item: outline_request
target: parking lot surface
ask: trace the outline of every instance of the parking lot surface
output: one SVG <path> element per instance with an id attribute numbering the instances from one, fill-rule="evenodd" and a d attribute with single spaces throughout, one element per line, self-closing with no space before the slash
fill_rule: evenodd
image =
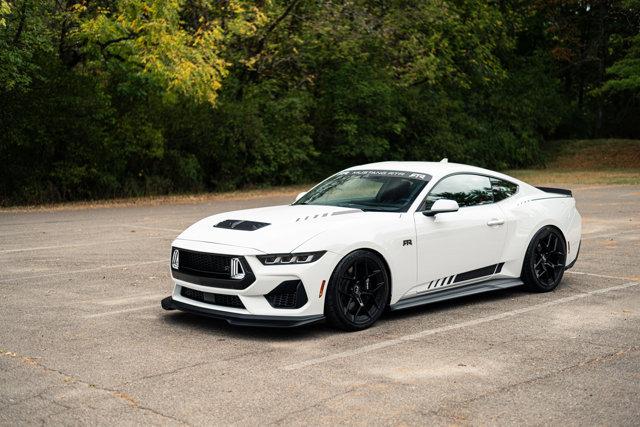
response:
<path id="1" fill-rule="evenodd" d="M 184 228 L 204 216 L 223 211 L 290 202 L 291 195 L 170 205 L 0 213 L 0 424 L 91 424 L 248 425 L 265 424 L 444 425 L 489 424 L 638 425 L 640 418 L 640 186 L 593 186 L 574 189 L 584 228 L 580 258 L 555 292 L 540 295 L 513 289 L 388 314 L 371 329 L 353 334 L 334 331 L 321 324 L 290 330 L 231 327 L 223 322 L 160 309 L 159 301 L 172 290 L 168 266 L 170 242 Z"/>

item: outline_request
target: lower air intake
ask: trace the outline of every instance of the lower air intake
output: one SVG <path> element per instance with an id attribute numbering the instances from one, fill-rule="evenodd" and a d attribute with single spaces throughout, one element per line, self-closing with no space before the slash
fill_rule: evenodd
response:
<path id="1" fill-rule="evenodd" d="M 303 283 L 299 280 L 292 280 L 283 282 L 265 296 L 270 305 L 275 308 L 284 309 L 295 309 L 304 306 L 308 300 Z"/>
<path id="2" fill-rule="evenodd" d="M 245 307 L 239 297 L 235 295 L 208 293 L 185 287 L 182 287 L 181 292 L 181 296 L 192 300 L 214 305 L 244 309 Z"/>

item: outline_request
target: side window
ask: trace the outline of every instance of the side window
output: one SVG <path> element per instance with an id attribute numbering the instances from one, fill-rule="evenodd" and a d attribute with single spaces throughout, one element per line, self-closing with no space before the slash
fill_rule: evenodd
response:
<path id="1" fill-rule="evenodd" d="M 429 210 L 435 201 L 441 199 L 446 199 L 455 200 L 460 207 L 493 203 L 494 200 L 492 190 L 492 186 L 489 178 L 485 176 L 466 174 L 458 174 L 445 178 L 435 185 L 426 198 L 424 210 Z"/>
<path id="2" fill-rule="evenodd" d="M 490 178 L 494 200 L 496 202 L 498 202 L 512 196 L 516 193 L 518 189 L 518 185 L 510 182 L 495 178 Z"/>

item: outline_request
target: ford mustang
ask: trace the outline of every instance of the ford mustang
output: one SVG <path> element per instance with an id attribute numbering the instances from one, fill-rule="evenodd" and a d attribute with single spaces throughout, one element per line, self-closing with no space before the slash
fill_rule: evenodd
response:
<path id="1" fill-rule="evenodd" d="M 296 326 L 324 320 L 332 326 L 349 331 L 362 330 L 374 324 L 386 310 L 395 310 L 493 290 L 522 286 L 534 292 L 548 292 L 557 287 L 565 271 L 575 263 L 580 249 L 581 219 L 570 190 L 533 186 L 501 173 L 462 164 L 447 163 L 446 159 L 440 162 L 383 162 L 348 168 L 326 179 L 288 205 L 235 211 L 213 215 L 195 223 L 178 236 L 172 244 L 170 259 L 173 293 L 161 302 L 165 310 L 178 310 L 224 319 L 233 325 Z"/>

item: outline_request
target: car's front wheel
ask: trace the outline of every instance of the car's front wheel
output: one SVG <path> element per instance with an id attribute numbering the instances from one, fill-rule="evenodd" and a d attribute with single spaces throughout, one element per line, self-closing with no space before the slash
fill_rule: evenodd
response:
<path id="1" fill-rule="evenodd" d="M 347 255 L 339 262 L 330 279 L 325 300 L 325 315 L 329 324 L 334 327 L 349 331 L 363 330 L 369 327 L 379 319 L 386 307 L 389 298 L 390 288 L 390 283 L 388 275 L 382 260 L 377 254 L 364 250 L 357 250 Z"/>
<path id="2" fill-rule="evenodd" d="M 564 272 L 566 259 L 566 242 L 561 232 L 556 227 L 546 226 L 537 232 L 530 243 L 524 260 L 522 272 L 522 279 L 525 284 L 530 290 L 538 292 L 546 292 L 555 289 L 561 280 Z"/>

